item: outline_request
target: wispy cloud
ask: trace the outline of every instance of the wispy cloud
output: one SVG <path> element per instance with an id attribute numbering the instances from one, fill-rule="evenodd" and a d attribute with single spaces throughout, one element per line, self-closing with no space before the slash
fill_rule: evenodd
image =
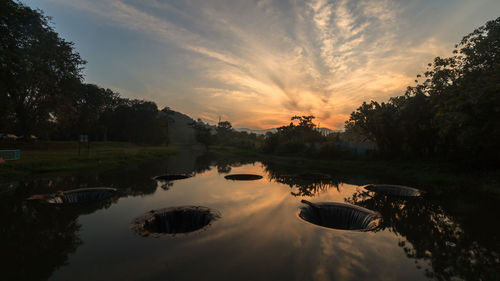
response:
<path id="1" fill-rule="evenodd" d="M 148 95 L 160 103 L 211 121 L 222 115 L 237 126 L 256 127 L 266 127 L 286 124 L 293 114 L 312 114 L 317 116 L 322 125 L 339 128 L 351 112 L 364 101 L 374 100 L 384 100 L 403 91 L 427 60 L 446 51 L 447 44 L 431 37 L 423 39 L 421 45 L 415 46 L 400 40 L 403 31 L 398 29 L 402 10 L 397 1 L 351 1 L 347 0 L 331 1 L 324 0 L 296 1 L 202 1 L 188 2 L 97 0 L 50 0 L 88 13 L 109 25 L 148 35 L 150 39 L 180 49 L 179 54 L 151 54 L 161 60 L 168 56 L 182 56 L 184 68 L 192 75 L 168 84 L 162 84 L 164 74 L 150 74 L 156 78 L 155 87 L 148 87 Z M 182 88 L 181 95 L 171 88 Z"/>

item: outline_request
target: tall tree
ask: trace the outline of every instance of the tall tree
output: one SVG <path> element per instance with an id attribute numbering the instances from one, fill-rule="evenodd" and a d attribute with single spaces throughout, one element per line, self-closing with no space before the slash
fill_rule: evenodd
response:
<path id="1" fill-rule="evenodd" d="M 13 128 L 0 128 L 0 130 L 13 129 L 16 133 L 26 135 L 46 131 L 51 121 L 55 121 L 55 115 L 69 85 L 82 80 L 81 69 L 84 62 L 73 48 L 73 43 L 66 41 L 58 36 L 49 23 L 49 18 L 39 10 L 34 10 L 22 4 L 7 0 L 0 2 L 0 101 L 5 102 L 10 110 L 0 112 L 1 120 L 11 119 L 15 122 Z"/>
<path id="2" fill-rule="evenodd" d="M 409 87 L 403 96 L 392 98 L 386 103 L 378 104 L 377 102 L 365 103 L 352 113 L 346 124 L 346 129 L 358 131 L 366 137 L 377 142 L 381 151 L 391 153 L 403 151 L 423 155 L 437 152 L 448 157 L 458 157 L 465 161 L 478 163 L 487 160 L 494 164 L 500 156 L 500 97 L 500 18 L 488 22 L 468 35 L 457 45 L 451 57 L 446 58 L 436 57 L 433 62 L 428 64 L 428 68 L 423 76 L 417 75 L 417 79 L 421 78 L 425 80 L 413 87 Z"/>

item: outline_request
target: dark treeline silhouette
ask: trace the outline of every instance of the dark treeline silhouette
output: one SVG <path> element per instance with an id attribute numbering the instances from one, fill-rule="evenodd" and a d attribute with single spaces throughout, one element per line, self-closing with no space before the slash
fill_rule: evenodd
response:
<path id="1" fill-rule="evenodd" d="M 217 126 L 211 126 L 200 121 L 192 123 L 196 133 L 197 140 L 206 145 L 230 146 L 242 149 L 256 151 L 268 154 L 287 155 L 315 156 L 322 157 L 337 157 L 335 156 L 350 157 L 354 156 L 349 151 L 339 146 L 340 137 L 340 133 L 333 133 L 325 135 L 318 130 L 318 126 L 313 123 L 314 116 L 311 115 L 307 116 L 293 116 L 289 125 L 283 126 L 276 129 L 276 132 L 267 132 L 266 135 L 258 135 L 254 133 L 242 132 L 235 131 L 232 127 L 229 121 L 220 121 Z"/>
<path id="2" fill-rule="evenodd" d="M 82 72 L 85 62 L 74 49 L 73 43 L 60 38 L 50 25 L 49 18 L 39 10 L 34 10 L 22 4 L 9 0 L 0 2 L 0 133 L 10 133 L 29 138 L 33 135 L 41 139 L 54 140 L 76 140 L 79 134 L 86 134 L 93 140 L 126 141 L 140 143 L 163 144 L 168 142 L 166 117 L 168 108 L 160 112 L 154 102 L 122 98 L 119 94 L 95 85 L 82 83 L 83 79 Z"/>
<path id="3" fill-rule="evenodd" d="M 229 146 L 254 150 L 259 149 L 264 138 L 254 133 L 240 132 L 236 131 L 232 128 L 232 124 L 228 121 L 222 121 L 218 122 L 217 126 L 212 126 L 199 120 L 191 124 L 195 130 L 196 140 L 206 146 L 212 145 Z"/>
<path id="4" fill-rule="evenodd" d="M 336 144 L 338 140 L 338 135 L 332 134 L 325 136 L 315 128 L 319 127 L 313 123 L 314 116 L 310 115 L 311 116 L 293 116 L 289 125 L 277 128 L 277 133 L 267 133 L 262 146 L 262 151 L 266 153 L 283 154 L 294 154 L 313 155 L 331 157 L 340 155 L 341 151 Z M 298 124 L 292 122 L 297 120 Z"/>
<path id="5" fill-rule="evenodd" d="M 488 22 L 465 37 L 456 45 L 452 57 L 444 58 L 436 57 L 433 63 L 429 63 L 427 71 L 423 75 L 417 75 L 416 86 L 408 88 L 404 95 L 392 98 L 387 102 L 379 103 L 375 101 L 364 103 L 352 114 L 346 124 L 346 129 L 357 133 L 377 143 L 380 152 L 387 155 L 443 156 L 470 162 L 478 162 L 486 160 L 497 161 L 500 155 L 500 18 Z"/>

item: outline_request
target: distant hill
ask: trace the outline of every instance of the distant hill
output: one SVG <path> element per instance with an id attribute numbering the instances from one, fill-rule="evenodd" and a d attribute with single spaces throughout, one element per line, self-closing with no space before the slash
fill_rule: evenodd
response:
<path id="1" fill-rule="evenodd" d="M 194 122 L 192 118 L 182 113 L 172 110 L 168 110 L 166 113 L 162 112 L 168 116 L 168 122 L 170 143 L 173 144 L 188 145 L 192 145 L 196 144 L 195 132 L 190 124 Z"/>
<path id="2" fill-rule="evenodd" d="M 319 128 L 316 130 L 319 130 L 322 134 L 327 135 L 333 133 L 341 133 L 345 131 L 343 129 L 339 130 L 330 130 L 332 129 L 321 127 L 323 128 Z"/>
<path id="3" fill-rule="evenodd" d="M 266 129 L 258 129 L 240 128 L 233 128 L 235 131 L 240 132 L 254 133 L 259 135 L 263 135 L 269 132 L 275 133 L 277 130 L 276 128 Z"/>

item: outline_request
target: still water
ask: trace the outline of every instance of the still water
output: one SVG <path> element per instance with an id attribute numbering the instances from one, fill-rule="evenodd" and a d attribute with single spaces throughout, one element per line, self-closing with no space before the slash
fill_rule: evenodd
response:
<path id="1" fill-rule="evenodd" d="M 362 185 L 383 180 L 355 175 L 345 176 L 331 174 L 332 179 L 298 179 L 292 175 L 305 172 L 330 173 L 328 170 L 311 171 L 302 167 L 250 160 L 219 158 L 183 150 L 177 155 L 165 160 L 143 165 L 133 165 L 125 169 L 105 172 L 83 172 L 1 184 L 0 198 L 1 280 L 325 280 L 500 280 L 500 252 L 497 201 L 457 189 L 437 193 L 427 187 L 418 187 L 427 191 L 423 198 L 392 198 L 367 192 Z M 204 206 L 220 212 L 220 218 L 201 231 L 157 238 L 140 236 L 131 229 L 131 221 L 150 210 L 184 205 Z M 366 232 L 330 229 L 314 225 L 301 219 L 298 214 L 302 199 L 314 202 L 338 202 L 354 204 L 381 213 L 384 222 L 375 230 Z M 104 186 L 118 188 L 117 194 L 111 199 L 97 203 L 69 206 L 34 203 L 23 199 L 31 195 L 85 187 Z M 194 177 L 167 183 L 156 181 L 151 178 L 164 173 L 187 173 Z M 245 181 L 226 180 L 223 176 L 237 173 L 250 173 L 264 176 L 261 180 Z M 387 182 L 383 183 L 411 185 L 405 182 Z"/>

